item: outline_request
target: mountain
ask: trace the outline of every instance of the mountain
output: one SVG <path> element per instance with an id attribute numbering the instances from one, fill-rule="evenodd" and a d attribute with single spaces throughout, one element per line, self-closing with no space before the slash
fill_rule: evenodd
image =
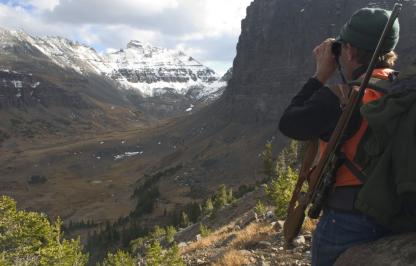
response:
<path id="1" fill-rule="evenodd" d="M 216 73 L 193 58 L 180 51 L 159 48 L 133 40 L 128 44 L 126 49 L 122 49 L 116 52 L 100 54 L 90 47 L 61 37 L 34 37 L 22 31 L 9 31 L 1 28 L 0 33 L 1 50 L 4 59 L 0 61 L 4 68 L 16 71 L 22 70 L 21 65 L 15 65 L 16 61 L 23 61 L 28 65 L 33 65 L 40 59 L 39 66 L 46 61 L 50 64 L 54 64 L 63 70 L 87 79 L 93 76 L 111 82 L 114 88 L 119 90 L 126 100 L 136 106 L 141 111 L 151 113 L 156 110 L 160 116 L 173 116 L 183 114 L 191 105 L 196 108 L 218 98 L 226 85 Z M 39 72 L 48 71 L 48 67 L 44 65 Z M 4 60 L 6 56 L 10 60 Z"/>

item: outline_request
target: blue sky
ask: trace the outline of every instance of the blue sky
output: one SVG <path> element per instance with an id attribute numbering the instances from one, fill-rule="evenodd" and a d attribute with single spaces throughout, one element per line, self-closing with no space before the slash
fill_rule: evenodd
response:
<path id="1" fill-rule="evenodd" d="M 132 39 L 143 41 L 161 47 L 181 50 L 222 74 L 232 65 L 241 25 L 241 20 L 245 17 L 247 5 L 253 0 L 110 0 L 0 0 L 0 26 L 9 29 L 21 29 L 35 36 L 56 35 L 79 41 L 93 47 L 98 51 L 103 52 L 123 48 Z"/>

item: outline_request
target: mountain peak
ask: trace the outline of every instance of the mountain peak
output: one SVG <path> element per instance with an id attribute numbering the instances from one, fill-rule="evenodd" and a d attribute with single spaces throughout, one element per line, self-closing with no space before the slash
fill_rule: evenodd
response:
<path id="1" fill-rule="evenodd" d="M 145 43 L 140 42 L 142 41 L 135 40 L 131 40 L 127 45 L 127 48 L 143 48 L 144 44 Z"/>

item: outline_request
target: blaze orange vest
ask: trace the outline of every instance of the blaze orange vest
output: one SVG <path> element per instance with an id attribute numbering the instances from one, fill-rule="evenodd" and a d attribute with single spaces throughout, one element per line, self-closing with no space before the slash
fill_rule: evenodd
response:
<path id="1" fill-rule="evenodd" d="M 361 166 L 354 162 L 354 160 L 357 150 L 358 145 L 360 142 L 366 131 L 368 126 L 368 122 L 364 119 L 363 119 L 360 126 L 358 131 L 344 143 L 341 147 L 341 151 L 345 154 L 346 158 L 354 164 L 358 170 L 362 170 Z M 337 170 L 335 180 L 335 186 L 354 186 L 362 184 L 361 180 L 352 173 L 351 170 L 344 165 L 340 165 L 342 166 Z M 362 104 L 366 104 L 377 99 L 381 98 L 384 94 L 368 87 L 365 91 L 362 101 Z M 375 69 L 373 72 L 372 77 L 385 80 L 389 80 L 389 75 L 394 71 L 390 69 Z M 320 139 L 319 156 L 321 157 L 328 143 Z"/>

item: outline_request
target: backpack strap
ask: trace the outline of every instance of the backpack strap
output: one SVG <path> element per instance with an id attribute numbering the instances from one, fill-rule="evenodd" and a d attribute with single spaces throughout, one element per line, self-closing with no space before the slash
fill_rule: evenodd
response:
<path id="1" fill-rule="evenodd" d="M 389 92 L 388 88 L 390 87 L 395 79 L 396 78 L 392 79 L 389 78 L 389 80 L 382 79 L 375 77 L 370 78 L 370 79 L 367 87 L 384 94 L 388 94 Z M 360 86 L 363 80 L 362 78 L 348 82 L 349 85 L 352 86 Z"/>
<path id="2" fill-rule="evenodd" d="M 348 159 L 344 152 L 338 150 L 336 154 L 338 158 L 342 161 L 342 164 L 346 166 L 356 178 L 357 178 L 364 184 L 367 179 L 367 175 L 360 170 L 352 161 Z"/>

